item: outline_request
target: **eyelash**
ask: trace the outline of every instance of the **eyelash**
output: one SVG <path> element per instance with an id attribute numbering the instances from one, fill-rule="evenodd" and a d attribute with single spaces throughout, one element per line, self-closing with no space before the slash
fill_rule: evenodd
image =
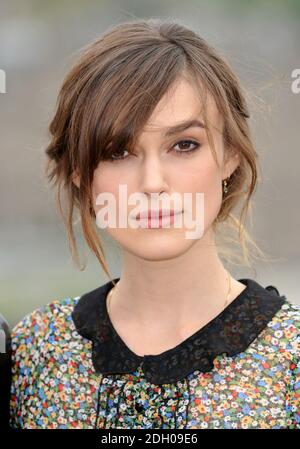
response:
<path id="1" fill-rule="evenodd" d="M 181 156 L 189 155 L 193 153 L 199 149 L 201 145 L 197 142 L 193 140 L 189 139 L 184 139 L 186 140 L 181 140 L 174 144 L 173 148 L 172 146 L 172 151 Z M 174 147 L 179 144 L 184 143 L 191 143 L 195 145 L 196 145 L 195 148 L 188 150 L 178 151 L 180 150 L 173 150 Z M 116 157 L 118 158 L 108 157 L 109 161 L 114 162 L 127 159 L 130 155 L 133 155 L 133 153 L 129 153 L 129 155 L 124 157 Z"/>

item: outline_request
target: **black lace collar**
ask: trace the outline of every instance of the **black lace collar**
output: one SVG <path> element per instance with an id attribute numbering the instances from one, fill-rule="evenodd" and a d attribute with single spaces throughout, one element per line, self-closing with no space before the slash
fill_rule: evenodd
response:
<path id="1" fill-rule="evenodd" d="M 206 372 L 213 368 L 213 361 L 217 355 L 225 353 L 229 356 L 233 356 L 241 352 L 245 351 L 267 325 L 286 300 L 286 296 L 280 296 L 275 286 L 262 287 L 259 283 L 252 279 L 245 278 L 238 280 L 247 286 L 220 314 L 177 346 L 157 355 L 150 355 L 140 356 L 131 351 L 115 330 L 107 312 L 106 303 L 106 297 L 113 285 L 111 281 L 81 296 L 72 313 L 72 318 L 78 333 L 83 337 L 92 341 L 92 360 L 96 372 L 104 374 L 132 373 L 142 364 L 144 374 L 146 379 L 155 384 L 172 383 L 183 378 L 195 370 Z M 119 278 L 113 279 L 116 283 Z"/>

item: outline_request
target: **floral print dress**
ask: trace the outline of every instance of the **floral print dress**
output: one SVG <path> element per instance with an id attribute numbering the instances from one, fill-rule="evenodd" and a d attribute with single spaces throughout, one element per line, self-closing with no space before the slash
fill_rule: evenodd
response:
<path id="1" fill-rule="evenodd" d="M 114 329 L 106 308 L 106 296 L 114 284 L 110 281 L 81 296 L 55 300 L 25 316 L 12 330 L 12 380 L 10 404 L 10 424 L 12 428 L 66 428 L 199 429 L 300 428 L 300 306 L 290 302 L 273 286 L 264 287 L 253 279 L 238 279 L 247 286 L 220 314 L 177 346 L 157 355 L 140 356 L 131 351 Z"/>

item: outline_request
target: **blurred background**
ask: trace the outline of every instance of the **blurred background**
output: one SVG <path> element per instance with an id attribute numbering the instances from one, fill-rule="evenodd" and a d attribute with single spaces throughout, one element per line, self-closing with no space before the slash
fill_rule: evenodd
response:
<path id="1" fill-rule="evenodd" d="M 48 126 L 54 111 L 57 94 L 63 78 L 75 59 L 78 50 L 111 26 L 127 20 L 152 17 L 176 19 L 192 28 L 217 48 L 232 65 L 248 93 L 253 136 L 260 159 L 262 177 L 253 204 L 253 226 L 251 230 L 261 248 L 275 259 L 272 263 L 256 263 L 257 280 L 265 286 L 273 284 L 293 302 L 300 303 L 300 295 L 297 282 L 300 271 L 300 210 L 299 206 L 300 156 L 299 139 L 300 117 L 300 95 L 291 92 L 292 71 L 300 66 L 300 0 L 258 0 L 246 1 L 187 0 L 183 1 L 159 0 L 86 1 L 70 0 L 0 0 L 0 68 L 6 71 L 6 94 L 0 94 L 0 190 L 1 194 L 0 227 L 0 309 L 12 328 L 24 315 L 41 305 L 60 298 L 80 295 L 108 281 L 97 261 L 88 251 L 78 232 L 77 236 L 82 260 L 87 260 L 86 271 L 79 271 L 71 259 L 64 227 L 56 210 L 54 193 L 48 185 L 43 173 L 44 151 L 48 141 Z M 113 277 L 120 275 L 120 252 L 109 239 L 105 239 L 106 255 Z M 232 267 L 231 272 L 235 278 L 254 276 L 244 267 Z"/>

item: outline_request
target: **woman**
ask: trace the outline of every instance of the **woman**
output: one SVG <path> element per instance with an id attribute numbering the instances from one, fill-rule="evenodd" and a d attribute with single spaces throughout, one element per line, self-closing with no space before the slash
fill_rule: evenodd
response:
<path id="1" fill-rule="evenodd" d="M 11 427 L 32 428 L 293 428 L 300 426 L 299 397 L 299 347 L 300 309 L 278 293 L 276 286 L 264 287 L 252 278 L 235 279 L 224 266 L 231 256 L 226 251 L 222 262 L 217 237 L 227 237 L 230 230 L 239 231 L 238 243 L 243 252 L 243 263 L 247 266 L 251 241 L 243 225 L 257 181 L 257 154 L 251 141 L 248 123 L 249 114 L 239 82 L 226 62 L 197 34 L 181 24 L 153 19 L 123 23 L 109 30 L 87 47 L 63 82 L 55 115 L 50 126 L 51 140 L 46 151 L 48 177 L 58 187 L 58 204 L 66 225 L 73 255 L 79 261 L 73 229 L 73 209 L 78 208 L 84 237 L 110 280 L 97 288 L 77 297 L 55 300 L 28 315 L 14 328 L 12 337 L 13 379 L 11 399 Z M 96 224 L 115 240 L 122 252 L 122 274 L 112 279 L 108 269 Z M 137 214 L 131 201 L 120 194 L 120 186 L 125 186 L 127 195 L 137 194 L 144 203 Z M 117 218 L 125 218 L 125 226 L 115 225 L 109 213 L 117 210 Z M 243 205 L 240 219 L 235 217 L 233 210 L 237 204 Z M 187 232 L 191 224 L 201 227 L 193 234 Z M 106 209 L 102 194 L 107 194 L 111 205 Z M 62 206 L 61 191 L 66 193 L 66 205 Z"/>

